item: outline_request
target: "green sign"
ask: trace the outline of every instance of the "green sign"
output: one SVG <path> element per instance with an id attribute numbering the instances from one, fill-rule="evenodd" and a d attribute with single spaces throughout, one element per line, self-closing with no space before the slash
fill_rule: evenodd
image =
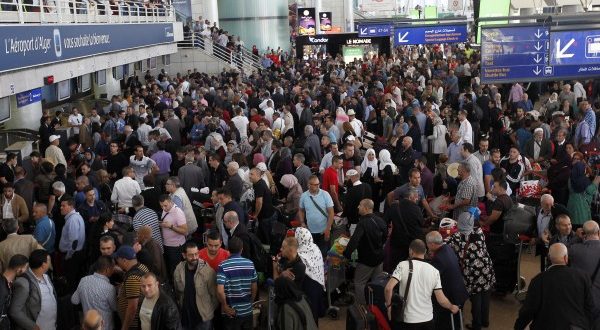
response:
<path id="1" fill-rule="evenodd" d="M 431 19 L 438 18 L 438 14 L 437 7 L 435 6 L 425 6 L 424 12 L 425 16 L 424 18 L 427 19 Z"/>
<path id="2" fill-rule="evenodd" d="M 364 50 L 363 47 L 352 47 L 344 46 L 342 52 L 344 60 L 345 63 L 349 63 L 353 61 L 355 60 L 353 59 L 362 59 L 364 54 Z"/>
<path id="3" fill-rule="evenodd" d="M 479 18 L 500 17 L 509 16 L 510 12 L 510 6 L 511 0 L 481 0 L 480 5 Z M 491 21 L 479 22 L 478 25 L 477 43 L 480 43 L 481 31 L 481 26 L 487 25 L 500 24 L 506 24 L 509 22 L 506 20 L 500 20 L 498 21 Z"/>

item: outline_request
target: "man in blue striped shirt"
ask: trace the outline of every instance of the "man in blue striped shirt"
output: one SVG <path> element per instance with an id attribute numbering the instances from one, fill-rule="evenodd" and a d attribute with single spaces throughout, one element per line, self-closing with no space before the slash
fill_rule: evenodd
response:
<path id="1" fill-rule="evenodd" d="M 257 274 L 253 262 L 240 256 L 243 248 L 243 243 L 239 238 L 234 237 L 229 240 L 229 249 L 231 256 L 219 265 L 217 273 L 217 293 L 219 301 L 221 305 L 221 310 L 224 317 L 223 322 L 223 328 L 226 330 L 248 330 L 252 329 L 252 304 L 257 294 Z"/>

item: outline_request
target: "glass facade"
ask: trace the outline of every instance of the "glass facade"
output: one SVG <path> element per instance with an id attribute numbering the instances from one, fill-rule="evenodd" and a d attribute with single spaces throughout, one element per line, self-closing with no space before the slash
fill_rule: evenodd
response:
<path id="1" fill-rule="evenodd" d="M 218 0 L 219 21 L 220 26 L 231 34 L 241 37 L 248 49 L 255 45 L 260 49 L 264 51 L 267 47 L 280 47 L 285 50 L 290 49 L 290 40 L 288 10 L 288 0 Z"/>

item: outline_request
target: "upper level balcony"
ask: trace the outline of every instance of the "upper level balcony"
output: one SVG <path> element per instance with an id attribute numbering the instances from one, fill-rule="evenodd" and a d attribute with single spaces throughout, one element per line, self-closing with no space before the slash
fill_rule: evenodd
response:
<path id="1" fill-rule="evenodd" d="M 145 1 L 113 0 L 0 0 L 0 24 L 94 24 L 102 23 L 115 24 L 166 22 L 175 22 L 175 13 L 169 0 L 163 2 L 159 0 Z"/>

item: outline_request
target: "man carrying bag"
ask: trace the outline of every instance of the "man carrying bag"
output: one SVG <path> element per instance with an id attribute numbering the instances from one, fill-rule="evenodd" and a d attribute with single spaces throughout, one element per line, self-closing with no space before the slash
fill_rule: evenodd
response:
<path id="1" fill-rule="evenodd" d="M 443 293 L 439 272 L 436 268 L 424 261 L 426 250 L 426 244 L 421 240 L 417 239 L 412 241 L 409 247 L 409 260 L 400 262 L 393 273 L 385 288 L 385 299 L 389 319 L 392 320 L 393 328 L 410 329 L 424 329 L 422 330 L 434 329 L 433 308 L 431 297 L 433 293 L 437 301 L 442 307 L 448 309 L 454 314 L 459 312 L 459 307 L 452 304 Z M 392 298 L 394 289 L 399 282 L 399 291 L 403 296 L 396 298 L 392 303 Z M 419 281 L 412 281 L 412 277 L 419 278 Z"/>

